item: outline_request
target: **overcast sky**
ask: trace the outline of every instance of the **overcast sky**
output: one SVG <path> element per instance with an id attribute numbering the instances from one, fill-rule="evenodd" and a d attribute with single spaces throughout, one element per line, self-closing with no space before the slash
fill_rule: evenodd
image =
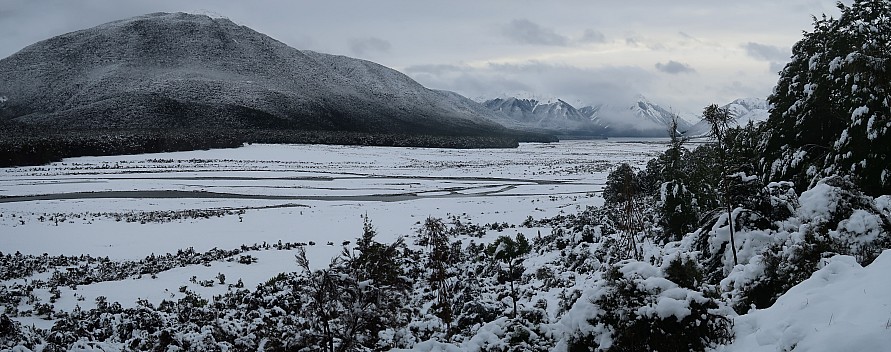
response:
<path id="1" fill-rule="evenodd" d="M 517 95 L 542 99 L 561 98 L 576 105 L 627 101 L 638 93 L 677 112 L 697 112 L 710 103 L 726 103 L 738 97 L 766 97 L 776 83 L 777 73 L 788 59 L 791 46 L 801 38 L 802 31 L 811 29 L 811 15 L 837 15 L 833 0 L 756 0 L 731 2 L 703 0 L 653 1 L 422 1 L 418 0 L 292 1 L 148 1 L 82 0 L 76 1 L 0 0 L 0 57 L 6 57 L 28 45 L 56 35 L 146 13 L 180 11 L 226 17 L 239 24 L 245 25 L 294 47 L 367 59 L 401 71 L 428 87 L 455 91 L 476 100 Z"/>

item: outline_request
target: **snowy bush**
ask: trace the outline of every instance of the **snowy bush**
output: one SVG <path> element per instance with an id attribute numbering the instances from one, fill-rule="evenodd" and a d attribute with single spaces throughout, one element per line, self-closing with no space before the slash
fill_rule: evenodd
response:
<path id="1" fill-rule="evenodd" d="M 588 321 L 593 328 L 572 338 L 568 345 L 568 351 L 642 351 L 649 350 L 672 351 L 701 351 L 732 340 L 732 321 L 726 316 L 729 310 L 720 308 L 719 302 L 701 292 L 682 287 L 666 278 L 662 270 L 647 263 L 628 260 L 614 265 L 605 273 L 603 286 L 592 296 L 596 312 Z"/>
<path id="2" fill-rule="evenodd" d="M 861 193 L 854 184 L 840 177 L 831 177 L 819 181 L 815 187 L 801 194 L 797 202 L 801 204 L 795 211 L 795 216 L 781 223 L 781 228 L 769 236 L 774 239 L 743 267 L 735 269 L 722 283 L 726 289 L 735 292 L 735 309 L 742 314 L 752 308 L 767 308 L 781 295 L 793 286 L 803 281 L 823 265 L 827 258 L 839 254 L 854 256 L 861 265 L 868 265 L 886 248 L 891 244 L 891 222 L 877 201 Z"/>

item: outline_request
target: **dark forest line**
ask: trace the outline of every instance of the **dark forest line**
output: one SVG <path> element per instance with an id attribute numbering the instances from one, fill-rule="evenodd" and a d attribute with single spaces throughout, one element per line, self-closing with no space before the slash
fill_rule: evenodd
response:
<path id="1" fill-rule="evenodd" d="M 248 143 L 294 144 L 317 144 L 449 148 L 475 149 L 480 148 L 516 148 L 519 142 L 553 142 L 557 139 L 550 136 L 534 134 L 512 135 L 460 136 L 342 131 L 269 129 L 238 129 L 222 130 L 210 128 L 170 129 L 111 129 L 54 131 L 48 128 L 25 126 L 8 126 L 0 130 L 0 167 L 41 165 L 70 157 L 122 155 L 224 148 L 236 148 Z"/>

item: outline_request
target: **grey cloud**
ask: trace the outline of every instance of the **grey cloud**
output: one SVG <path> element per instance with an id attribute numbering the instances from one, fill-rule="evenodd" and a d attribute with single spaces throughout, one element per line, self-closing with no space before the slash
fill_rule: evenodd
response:
<path id="1" fill-rule="evenodd" d="M 761 60 L 779 62 L 784 62 L 789 60 L 791 53 L 789 49 L 779 47 L 770 45 L 761 44 L 753 42 L 750 42 L 743 45 L 748 55 L 753 58 Z"/>
<path id="2" fill-rule="evenodd" d="M 644 47 L 656 51 L 665 50 L 666 46 L 663 44 L 658 42 L 654 42 L 646 38 L 634 33 L 625 36 L 625 43 L 627 46 L 638 47 Z"/>
<path id="3" fill-rule="evenodd" d="M 764 96 L 758 94 L 762 91 L 760 88 L 750 85 L 744 83 L 737 80 L 735 80 L 724 86 L 713 87 L 712 89 L 714 89 L 718 95 L 730 97 L 751 97 Z"/>
<path id="4" fill-rule="evenodd" d="M 543 27 L 527 19 L 516 19 L 507 24 L 503 29 L 503 34 L 508 38 L 516 42 L 523 44 L 558 46 L 565 46 L 568 42 L 567 38 L 557 33 L 552 29 Z"/>
<path id="5" fill-rule="evenodd" d="M 17 14 L 14 11 L 5 9 L 0 9 L 0 19 L 1 19 L 5 20 L 13 17 Z"/>
<path id="6" fill-rule="evenodd" d="M 389 52 L 392 47 L 391 43 L 382 39 L 374 37 L 368 37 L 366 38 L 357 38 L 349 40 L 349 49 L 354 55 L 361 56 L 371 53 L 382 53 Z"/>
<path id="7" fill-rule="evenodd" d="M 784 67 L 786 62 L 788 62 L 792 52 L 789 49 L 775 46 L 762 44 L 753 42 L 750 42 L 743 45 L 742 46 L 750 57 L 759 60 L 768 61 L 769 65 L 769 72 L 774 73 L 781 71 Z"/>
<path id="8" fill-rule="evenodd" d="M 606 42 L 606 38 L 604 34 L 598 31 L 591 29 L 586 29 L 580 39 L 581 42 L 590 43 L 602 43 Z"/>
<path id="9" fill-rule="evenodd" d="M 670 74 L 692 73 L 696 71 L 692 67 L 687 64 L 671 60 L 666 63 L 656 63 L 655 65 L 656 69 L 662 72 Z"/>
<path id="10" fill-rule="evenodd" d="M 683 31 L 679 31 L 678 34 L 681 38 L 681 43 L 686 45 L 695 44 L 704 44 L 721 47 L 722 45 L 719 43 L 708 43 L 702 40 L 702 39 Z"/>
<path id="11" fill-rule="evenodd" d="M 499 64 L 491 63 L 482 67 L 439 65 L 423 65 L 422 69 L 404 70 L 412 77 L 429 88 L 450 90 L 466 96 L 478 99 L 489 99 L 501 96 L 511 96 L 532 94 L 547 97 L 557 97 L 580 106 L 613 101 L 631 101 L 636 94 L 642 91 L 647 91 L 656 78 L 655 74 L 638 67 L 625 66 L 619 67 L 585 68 L 566 65 L 557 65 L 534 61 L 529 61 L 524 63 L 514 64 Z M 439 66 L 445 66 L 443 70 L 438 70 Z"/>
<path id="12" fill-rule="evenodd" d="M 486 76 L 460 75 L 454 82 L 454 86 L 458 89 L 473 92 L 477 92 L 473 96 L 479 98 L 490 99 L 494 97 L 487 95 L 494 91 L 505 92 L 529 92 L 537 89 L 515 78 L 497 77 Z"/>

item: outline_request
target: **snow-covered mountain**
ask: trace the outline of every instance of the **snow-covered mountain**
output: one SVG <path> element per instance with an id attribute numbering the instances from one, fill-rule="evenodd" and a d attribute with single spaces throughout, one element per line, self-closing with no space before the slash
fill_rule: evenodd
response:
<path id="1" fill-rule="evenodd" d="M 36 43 L 0 61 L 0 120 L 47 126 L 57 129 L 210 128 L 252 128 L 458 135 L 488 135 L 511 133 L 493 121 L 499 118 L 481 108 L 471 112 L 437 92 L 426 88 L 399 72 L 369 61 L 296 49 L 244 26 L 240 26 L 226 19 L 182 13 L 156 13 L 117 21 L 62 35 Z"/>
<path id="2" fill-rule="evenodd" d="M 674 114 L 642 96 L 638 96 L 632 101 L 625 103 L 595 104 L 577 108 L 561 99 L 551 102 L 543 102 L 532 99 L 508 98 L 499 98 L 486 101 L 482 104 L 491 110 L 502 113 L 510 118 L 512 122 L 497 121 L 506 126 L 514 128 L 518 125 L 528 127 L 556 131 L 562 134 L 592 134 L 608 136 L 665 136 Z M 684 119 L 678 119 L 679 129 L 686 130 L 691 124 Z"/>
<path id="3" fill-rule="evenodd" d="M 741 98 L 721 107 L 728 110 L 734 119 L 733 126 L 744 126 L 751 122 L 756 124 L 767 120 L 770 114 L 769 110 L 770 106 L 766 100 L 761 98 Z M 692 136 L 703 136 L 708 134 L 710 130 L 708 123 L 702 120 L 686 130 L 685 134 Z"/>
<path id="4" fill-rule="evenodd" d="M 609 135 L 616 136 L 666 136 L 673 117 L 677 115 L 642 96 L 638 95 L 634 101 L 626 104 L 618 103 L 597 104 L 583 107 L 579 110 L 585 113 L 590 119 L 599 121 L 599 123 L 609 128 Z M 678 130 L 685 130 L 691 126 L 684 118 L 678 118 Z"/>
<path id="5" fill-rule="evenodd" d="M 551 131 L 563 134 L 603 135 L 607 129 L 596 120 L 578 110 L 570 104 L 560 99 L 554 99 L 557 101 L 544 102 L 532 99 L 524 99 L 513 97 L 508 98 L 498 98 L 486 101 L 481 104 L 491 110 L 506 115 L 510 121 L 497 121 L 504 125 L 513 128 L 519 128 L 527 130 L 536 130 Z"/>
<path id="6" fill-rule="evenodd" d="M 483 116 L 492 122 L 497 123 L 513 131 L 519 141 L 532 142 L 554 142 L 558 140 L 554 135 L 554 131 L 533 127 L 529 124 L 517 120 L 499 111 L 493 111 L 482 104 L 452 91 L 440 90 L 434 90 L 444 99 L 448 102 L 450 107 L 456 110 L 457 113 L 479 116 Z"/>

